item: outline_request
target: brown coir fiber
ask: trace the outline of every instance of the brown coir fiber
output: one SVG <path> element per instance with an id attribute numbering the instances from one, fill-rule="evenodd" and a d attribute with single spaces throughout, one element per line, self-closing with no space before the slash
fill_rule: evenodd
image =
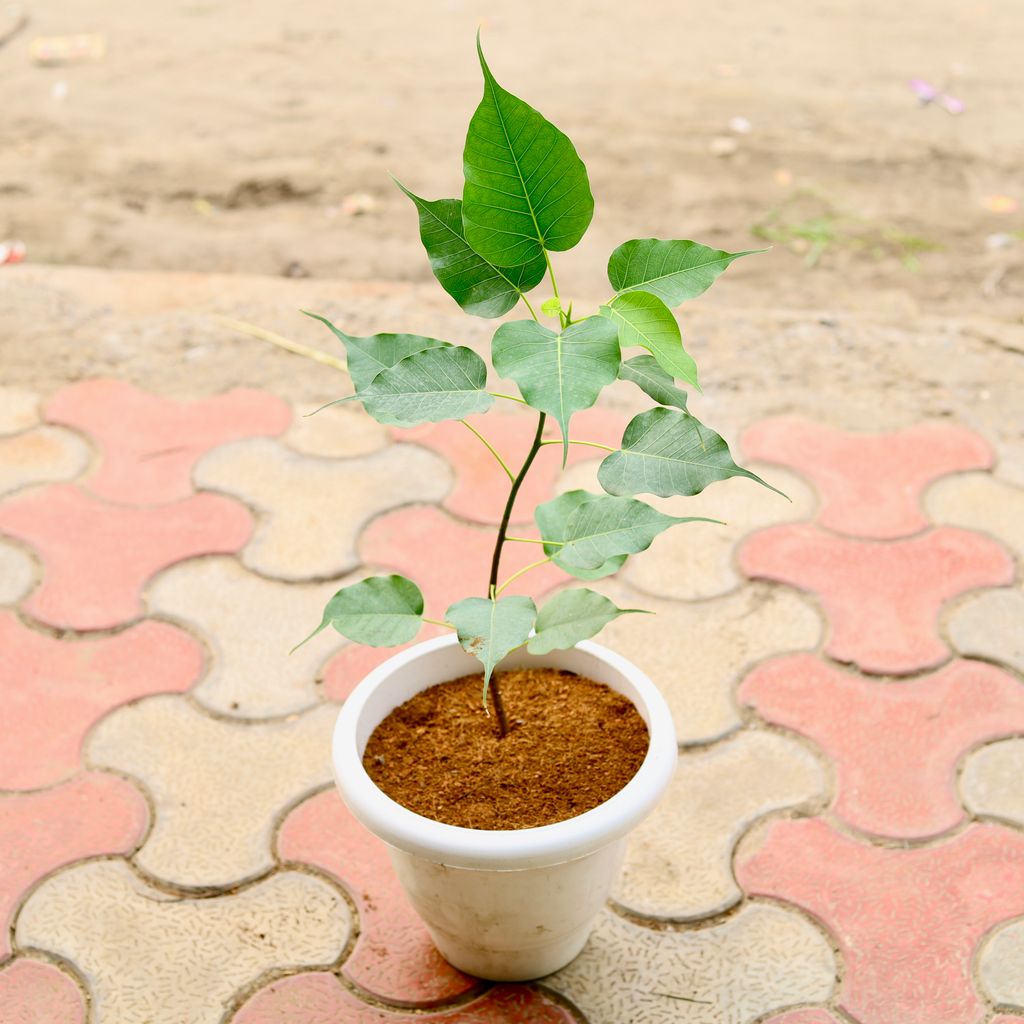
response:
<path id="1" fill-rule="evenodd" d="M 580 814 L 609 799 L 633 777 L 645 757 L 650 742 L 646 725 L 630 701 L 605 685 L 558 669 L 532 668 L 496 673 L 510 724 L 508 736 L 499 738 L 493 711 L 489 717 L 481 704 L 483 677 L 479 673 L 430 687 L 391 712 L 371 734 L 362 764 L 378 787 L 394 800 L 421 815 L 448 824 L 484 830 L 522 829 L 554 823 Z"/>

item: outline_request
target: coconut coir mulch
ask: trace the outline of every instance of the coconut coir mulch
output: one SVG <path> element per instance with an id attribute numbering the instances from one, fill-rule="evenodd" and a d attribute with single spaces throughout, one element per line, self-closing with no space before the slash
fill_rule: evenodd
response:
<path id="1" fill-rule="evenodd" d="M 649 742 L 647 726 L 630 701 L 605 685 L 564 671 L 541 668 L 496 673 L 510 726 L 508 736 L 499 738 L 493 711 L 489 717 L 482 706 L 483 676 L 476 674 L 433 686 L 396 708 L 372 733 L 362 761 L 371 778 L 388 796 L 417 813 L 448 824 L 484 830 L 517 829 L 550 824 L 576 816 L 609 799 L 633 777 L 645 757 Z"/>

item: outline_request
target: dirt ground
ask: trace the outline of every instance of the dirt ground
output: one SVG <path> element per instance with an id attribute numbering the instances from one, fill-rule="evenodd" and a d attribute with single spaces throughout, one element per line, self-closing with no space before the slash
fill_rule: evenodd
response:
<path id="1" fill-rule="evenodd" d="M 624 6 L 602 2 L 522 0 L 517 3 L 304 0 L 298 4 L 204 0 L 103 0 L 2 0 L 0 37 L 20 6 L 29 23 L 0 47 L 0 238 L 22 239 L 35 263 L 420 282 L 429 279 L 411 208 L 386 177 L 389 169 L 425 196 L 459 195 L 465 126 L 481 92 L 472 36 L 479 23 L 494 72 L 507 87 L 536 104 L 574 139 L 590 170 L 598 211 L 588 239 L 560 262 L 563 294 L 602 296 L 604 263 L 612 247 L 632 236 L 688 237 L 729 248 L 752 248 L 767 236 L 773 251 L 737 264 L 704 302 L 717 305 L 989 315 L 1019 321 L 1024 291 L 1024 218 L 998 208 L 1024 202 L 1024 5 L 1017 0 L 727 0 L 698 6 L 673 0 L 643 0 Z M 28 46 L 37 35 L 103 32 L 107 48 L 102 60 L 50 68 L 32 63 Z M 959 117 L 920 103 L 907 85 L 912 76 L 926 79 L 967 105 Z M 369 196 L 369 211 L 352 214 L 353 196 Z M 747 133 L 729 125 L 736 117 L 750 122 Z"/>

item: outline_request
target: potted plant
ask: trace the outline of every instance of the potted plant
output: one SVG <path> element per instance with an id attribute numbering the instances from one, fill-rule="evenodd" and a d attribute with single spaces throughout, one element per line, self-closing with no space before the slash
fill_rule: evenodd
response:
<path id="1" fill-rule="evenodd" d="M 354 396 L 382 424 L 409 426 L 483 413 L 497 401 L 521 402 L 536 413 L 535 436 L 522 466 L 510 467 L 482 433 L 467 423 L 467 443 L 486 445 L 508 475 L 508 495 L 488 578 L 478 592 L 426 616 L 422 592 L 413 580 L 396 575 L 370 577 L 335 593 L 313 635 L 329 625 L 354 642 L 390 648 L 414 640 L 424 621 L 447 627 L 452 633 L 408 647 L 367 675 L 341 708 L 332 745 L 337 786 L 355 816 L 388 845 L 397 874 L 445 958 L 469 974 L 500 981 L 540 977 L 565 965 L 581 950 L 619 870 L 627 834 L 657 804 L 676 766 L 676 739 L 668 706 L 650 681 L 628 661 L 588 640 L 611 620 L 628 612 L 587 586 L 561 590 L 538 609 L 531 597 L 506 595 L 509 584 L 533 567 L 550 562 L 582 582 L 608 576 L 670 526 L 694 520 L 664 514 L 635 495 L 695 495 L 711 482 L 738 475 L 765 483 L 733 461 L 725 440 L 690 415 L 680 380 L 698 389 L 697 367 L 684 348 L 672 308 L 702 292 L 738 256 L 685 240 L 633 239 L 614 249 L 607 268 L 614 295 L 594 313 L 582 314 L 561 302 L 549 253 L 575 247 L 591 221 L 594 205 L 585 167 L 570 140 L 533 108 L 501 87 L 489 69 L 477 40 L 485 92 L 467 131 L 462 199 L 424 200 L 396 181 L 418 211 L 420 236 L 436 279 L 467 313 L 500 318 L 522 300 L 530 317 L 503 323 L 494 333 L 491 354 L 496 374 L 517 384 L 519 396 L 488 391 L 486 362 L 469 347 L 407 333 L 352 337 L 320 316 L 346 348 Z M 594 443 L 571 435 L 572 417 L 617 381 L 640 388 L 656 405 L 630 420 L 618 450 L 609 448 L 598 473 L 603 494 L 572 490 L 535 508 L 537 537 L 509 536 L 512 505 L 542 445 L 559 444 L 564 464 L 570 445 Z M 506 543 L 536 543 L 544 557 L 503 581 L 500 564 Z M 552 296 L 535 309 L 526 295 L 549 276 Z M 549 417 L 559 436 L 546 436 Z"/>

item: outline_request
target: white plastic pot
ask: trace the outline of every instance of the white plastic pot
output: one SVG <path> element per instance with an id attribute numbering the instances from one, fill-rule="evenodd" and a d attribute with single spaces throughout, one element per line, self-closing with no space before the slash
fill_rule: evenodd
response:
<path id="1" fill-rule="evenodd" d="M 565 821 L 531 829 L 492 831 L 457 827 L 422 817 L 387 797 L 363 770 L 362 755 L 373 730 L 391 711 L 421 690 L 480 670 L 479 662 L 461 648 L 455 635 L 425 641 L 394 656 L 365 677 L 340 709 L 333 737 L 333 765 L 339 791 L 354 815 L 388 845 L 398 878 L 445 959 L 468 974 L 497 981 L 518 981 L 541 977 L 566 965 L 583 949 L 597 914 L 607 899 L 622 862 L 627 834 L 655 807 L 671 779 L 677 760 L 676 734 L 667 703 L 648 678 L 622 657 L 592 641 L 539 657 L 520 649 L 501 663 L 503 669 L 535 665 L 567 670 L 606 684 L 631 699 L 649 728 L 650 746 L 639 771 L 624 788 L 600 806 Z"/>

